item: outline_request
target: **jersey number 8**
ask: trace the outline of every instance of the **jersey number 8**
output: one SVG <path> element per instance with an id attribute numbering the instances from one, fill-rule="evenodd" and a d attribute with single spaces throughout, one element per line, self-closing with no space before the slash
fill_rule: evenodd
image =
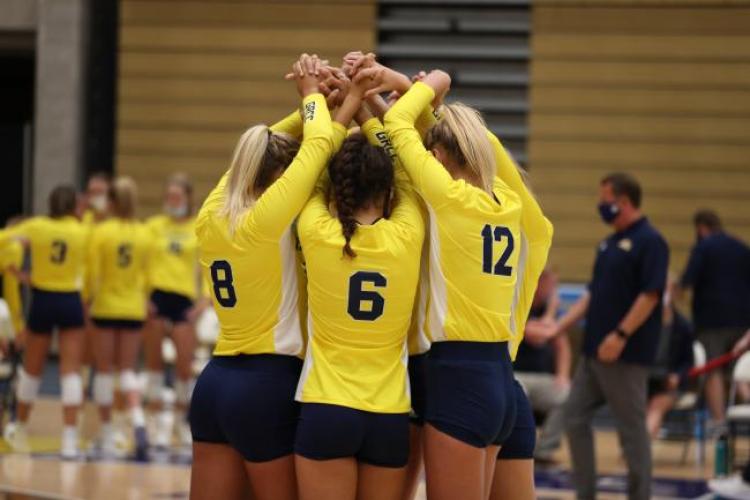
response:
<path id="1" fill-rule="evenodd" d="M 381 288 L 387 286 L 387 280 L 381 273 L 360 271 L 352 275 L 349 280 L 348 308 L 348 313 L 354 320 L 369 321 L 373 321 L 383 315 L 385 302 L 383 296 L 374 291 L 367 291 L 363 290 L 363 283 L 370 283 L 375 287 Z M 365 310 L 363 306 L 366 303 L 370 303 L 370 308 Z"/>
<path id="2" fill-rule="evenodd" d="M 231 265 L 226 261 L 222 260 L 213 262 L 210 268 L 214 294 L 218 304 L 225 308 L 231 308 L 235 306 L 237 302 L 236 292 L 233 283 L 233 277 Z"/>

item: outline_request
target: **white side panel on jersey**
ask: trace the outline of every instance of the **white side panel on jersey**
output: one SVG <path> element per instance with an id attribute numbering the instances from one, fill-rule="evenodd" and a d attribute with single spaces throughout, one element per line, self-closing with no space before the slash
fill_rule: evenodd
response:
<path id="1" fill-rule="evenodd" d="M 429 237 L 430 241 L 429 258 L 430 296 L 429 312 L 430 326 L 430 332 L 433 342 L 442 341 L 446 340 L 444 328 L 445 320 L 447 312 L 447 298 L 445 277 L 442 270 L 440 258 L 441 254 L 441 247 L 437 222 L 437 218 L 431 206 L 426 203 L 429 213 L 430 228 Z"/>
<path id="2" fill-rule="evenodd" d="M 303 389 L 313 365 L 312 345 L 313 343 L 313 324 L 310 311 L 308 309 L 307 318 L 307 330 L 308 334 L 307 343 L 307 347 L 303 366 L 295 396 L 295 400 L 302 401 L 302 397 Z"/>
<path id="3" fill-rule="evenodd" d="M 274 332 L 275 351 L 280 354 L 297 355 L 301 353 L 303 343 L 298 308 L 298 281 L 295 249 L 292 234 L 292 226 L 290 225 L 283 234 L 279 244 L 279 249 L 281 256 L 282 281 L 281 286 L 281 299 L 278 314 L 279 321 Z"/>
<path id="4" fill-rule="evenodd" d="M 419 301 L 417 309 L 417 354 L 422 354 L 429 351 L 431 343 L 430 334 L 427 330 L 426 318 L 428 307 L 428 295 L 430 292 L 430 282 L 429 271 L 430 267 L 429 236 L 429 229 L 425 243 L 426 248 L 423 248 L 420 267 L 419 294 Z"/>
<path id="5" fill-rule="evenodd" d="M 515 351 L 523 336 L 523 329 L 519 332 L 517 328 L 518 310 L 518 304 L 520 295 L 525 292 L 523 289 L 526 263 L 528 251 L 528 241 L 524 232 L 520 230 L 520 239 L 521 241 L 518 262 L 516 268 L 516 281 L 513 298 L 511 306 L 510 326 L 511 336 L 509 347 L 511 354 Z"/>

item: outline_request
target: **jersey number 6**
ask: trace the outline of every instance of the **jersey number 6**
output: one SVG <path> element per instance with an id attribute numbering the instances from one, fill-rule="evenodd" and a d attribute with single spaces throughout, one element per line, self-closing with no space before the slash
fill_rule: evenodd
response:
<path id="1" fill-rule="evenodd" d="M 363 283 L 370 283 L 375 287 L 381 288 L 387 286 L 387 280 L 382 274 L 375 272 L 371 272 L 359 271 L 351 276 L 349 280 L 348 309 L 348 313 L 354 320 L 369 321 L 374 321 L 383 314 L 385 302 L 383 297 L 378 293 L 374 291 L 367 291 L 363 290 Z M 363 309 L 364 303 L 370 303 L 370 309 Z"/>
<path id="2" fill-rule="evenodd" d="M 210 268 L 214 294 L 218 304 L 225 308 L 231 308 L 235 306 L 237 302 L 236 292 L 233 283 L 233 277 L 231 265 L 226 261 L 222 260 L 213 262 Z"/>

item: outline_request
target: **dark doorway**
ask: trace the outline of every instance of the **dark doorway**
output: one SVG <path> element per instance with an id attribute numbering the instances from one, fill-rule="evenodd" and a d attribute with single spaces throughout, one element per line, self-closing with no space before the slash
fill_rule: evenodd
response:
<path id="1" fill-rule="evenodd" d="M 0 204 L 0 225 L 4 225 L 9 217 L 23 213 L 28 201 L 24 195 L 29 184 L 23 180 L 30 174 L 32 145 L 34 88 L 34 52 L 22 53 L 15 51 L 8 53 L 0 52 Z"/>

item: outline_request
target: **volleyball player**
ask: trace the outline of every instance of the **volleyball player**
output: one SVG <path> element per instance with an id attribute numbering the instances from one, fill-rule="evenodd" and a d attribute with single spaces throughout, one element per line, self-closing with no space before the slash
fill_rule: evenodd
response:
<path id="1" fill-rule="evenodd" d="M 102 221 L 107 218 L 109 205 L 109 192 L 111 180 L 111 176 L 105 172 L 95 172 L 88 179 L 85 192 L 83 198 L 84 205 L 83 207 L 82 220 L 84 224 L 91 225 Z"/>
<path id="2" fill-rule="evenodd" d="M 301 147 L 288 135 L 276 133 L 264 125 L 252 126 L 241 137 L 235 149 L 230 169 L 204 203 L 196 222 L 201 265 L 210 276 L 213 288 L 213 302 L 222 327 L 213 357 L 198 379 L 190 409 L 193 450 L 191 498 L 245 498 L 249 483 L 255 498 L 280 500 L 297 498 L 293 446 L 298 414 L 294 393 L 300 372 L 303 341 L 297 306 L 297 282 L 292 224 L 309 197 L 321 172 L 330 158 L 333 146 L 331 121 L 325 99 L 318 91 L 320 62 L 317 57 L 304 54 L 293 68 L 302 103 L 304 131 Z"/>
<path id="3" fill-rule="evenodd" d="M 88 231 L 75 216 L 77 200 L 76 190 L 68 186 L 57 186 L 49 195 L 49 216 L 34 217 L 0 233 L 0 245 L 14 238 L 22 238 L 29 243 L 31 255 L 31 272 L 30 279 L 32 290 L 23 367 L 19 371 L 17 391 L 17 407 L 18 425 L 12 445 L 18 450 L 29 450 L 25 427 L 40 386 L 41 377 L 54 330 L 59 332 L 61 391 L 64 424 L 62 433 L 61 454 L 66 460 L 79 456 L 78 443 L 77 416 L 82 400 L 82 383 L 80 369 L 84 330 L 83 306 L 81 296 Z"/>
<path id="4" fill-rule="evenodd" d="M 21 284 L 27 282 L 28 278 L 24 272 L 25 251 L 23 245 L 20 241 L 8 241 L 0 250 L 0 273 L 2 273 L 2 296 L 6 303 L 8 308 L 15 336 L 14 342 L 20 347 L 23 343 L 24 334 L 26 323 L 24 315 L 23 302 L 21 291 Z M 8 220 L 6 229 L 17 225 L 24 220 L 20 217 L 15 217 Z"/>
<path id="5" fill-rule="evenodd" d="M 428 362 L 428 392 L 425 435 L 425 460 L 428 494 L 431 498 L 484 498 L 488 495 L 498 447 L 511 430 L 515 413 L 512 372 L 508 342 L 512 338 L 511 313 L 520 251 L 514 246 L 519 234 L 520 201 L 517 195 L 495 176 L 496 166 L 489 141 L 485 135 L 483 123 L 476 112 L 462 105 L 443 105 L 443 120 L 429 131 L 424 145 L 414 125 L 419 115 L 434 98 L 447 92 L 451 79 L 443 72 L 433 72 L 412 86 L 408 78 L 382 67 L 363 69 L 354 80 L 372 78 L 381 84 L 372 91 L 395 90 L 404 96 L 386 113 L 385 124 L 400 159 L 430 212 L 430 281 L 429 326 L 433 341 Z"/>
<path id="6" fill-rule="evenodd" d="M 520 169 L 497 137 L 489 131 L 485 131 L 492 146 L 497 169 L 497 177 L 518 194 L 522 205 L 520 224 L 520 237 L 523 256 L 523 271 L 519 273 L 512 314 L 512 329 L 511 350 L 514 358 L 522 338 L 528 316 L 540 276 L 546 264 L 552 238 L 552 226 L 546 218 L 533 194 L 526 184 L 525 172 Z M 511 498 L 521 500 L 534 500 L 535 496 L 533 455 L 536 442 L 536 426 L 532 410 L 525 392 L 518 381 L 514 380 L 514 393 L 516 400 L 516 416 L 513 429 L 499 451 L 490 496 L 492 500 Z"/>
<path id="7" fill-rule="evenodd" d="M 295 447 L 297 473 L 301 499 L 335 498 L 339 499 L 400 498 L 404 487 L 409 451 L 409 408 L 406 343 L 419 276 L 420 258 L 424 233 L 424 220 L 418 201 L 403 170 L 397 169 L 394 182 L 394 168 L 386 149 L 370 144 L 365 136 L 391 150 L 379 119 L 359 116 L 362 132 L 349 135 L 328 166 L 330 186 L 321 183 L 300 215 L 298 230 L 307 266 L 309 313 L 307 354 L 297 393 L 302 408 Z M 349 119 L 340 117 L 351 107 L 359 107 L 366 87 L 352 85 L 336 118 L 339 123 L 348 123 Z"/>
<path id="8" fill-rule="evenodd" d="M 110 188 L 109 201 L 110 218 L 93 229 L 89 250 L 88 274 L 91 299 L 90 315 L 95 328 L 94 347 L 96 372 L 93 389 L 94 400 L 98 404 L 101 423 L 100 437 L 103 456 L 118 456 L 111 416 L 114 392 L 114 370 L 119 369 L 119 381 L 134 430 L 135 454 L 137 460 L 145 460 L 148 445 L 139 386 L 135 370 L 139 352 L 143 325 L 146 315 L 146 301 L 147 265 L 152 244 L 148 229 L 136 219 L 137 192 L 134 180 L 124 177 L 115 179 Z"/>
<path id="9" fill-rule="evenodd" d="M 152 289 L 150 300 L 153 313 L 147 324 L 144 344 L 147 370 L 147 384 L 146 395 L 152 408 L 159 409 L 164 385 L 164 370 L 162 356 L 162 342 L 166 331 L 170 332 L 176 351 L 176 373 L 175 390 L 179 441 L 183 444 L 190 444 L 191 438 L 186 419 L 186 413 L 194 384 L 192 365 L 196 344 L 195 321 L 207 304 L 206 299 L 200 296 L 200 273 L 198 265 L 197 242 L 193 212 L 193 188 L 189 179 L 184 174 L 174 174 L 165 183 L 163 214 L 152 217 L 147 221 L 153 243 L 153 255 L 149 262 L 149 284 Z M 172 416 L 162 412 L 157 418 L 155 445 L 165 447 L 170 444 L 172 432 Z"/>

